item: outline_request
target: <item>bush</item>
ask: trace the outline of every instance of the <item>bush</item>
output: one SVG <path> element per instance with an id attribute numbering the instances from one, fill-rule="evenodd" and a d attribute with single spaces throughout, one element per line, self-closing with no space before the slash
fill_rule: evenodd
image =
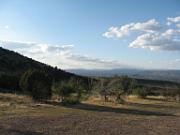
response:
<path id="1" fill-rule="evenodd" d="M 70 95 L 66 97 L 65 97 L 62 103 L 64 104 L 62 105 L 71 105 L 80 103 L 80 99 L 76 96 L 74 95 Z"/>
<path id="2" fill-rule="evenodd" d="M 167 97 L 175 97 L 176 93 L 175 95 L 175 92 L 168 91 L 164 91 L 163 93 L 162 91 L 162 96 Z"/>
<path id="3" fill-rule="evenodd" d="M 119 103 L 123 103 L 125 102 L 123 98 L 124 95 L 127 95 L 131 93 L 133 88 L 135 87 L 136 83 L 134 79 L 132 79 L 127 76 L 120 76 L 122 77 L 115 76 L 111 81 L 110 85 L 111 84 L 110 90 L 111 88 L 113 92 L 114 90 L 114 94 L 116 97 L 116 101 Z"/>
<path id="4" fill-rule="evenodd" d="M 62 81 L 59 83 L 55 83 L 53 86 L 53 92 L 61 97 L 61 101 L 64 105 L 69 104 L 75 104 L 79 103 L 82 95 L 82 91 L 81 89 L 77 87 L 73 84 L 69 82 Z"/>
<path id="5" fill-rule="evenodd" d="M 134 95 L 136 95 L 141 98 L 145 98 L 148 94 L 146 89 L 144 88 L 135 88 L 132 93 Z"/>
<path id="6" fill-rule="evenodd" d="M 54 84 L 53 92 L 61 97 L 62 103 L 64 101 L 65 97 L 69 96 L 71 93 L 75 92 L 75 91 L 72 85 L 70 85 L 70 84 L 63 81 L 62 82 Z"/>
<path id="7" fill-rule="evenodd" d="M 19 91 L 19 81 L 20 77 L 18 75 L 4 74 L 0 74 L 0 92 L 15 92 Z"/>
<path id="8" fill-rule="evenodd" d="M 51 90 L 51 80 L 48 75 L 41 71 L 35 70 L 29 70 L 23 74 L 20 81 L 20 86 L 21 88 L 24 92 L 25 93 L 31 96 L 35 100 L 40 100 L 47 99 L 51 98 L 52 93 Z"/>

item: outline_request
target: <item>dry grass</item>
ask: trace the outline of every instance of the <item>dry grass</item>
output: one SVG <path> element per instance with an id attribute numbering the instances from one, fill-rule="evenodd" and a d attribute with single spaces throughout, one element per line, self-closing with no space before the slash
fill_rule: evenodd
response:
<path id="1" fill-rule="evenodd" d="M 46 104 L 35 103 L 28 97 L 9 94 L 0 94 L 0 135 L 67 135 L 120 135 L 118 134 L 127 135 L 135 135 L 139 134 L 144 135 L 157 135 L 161 134 L 166 135 L 180 135 L 180 104 L 176 102 L 168 101 L 164 101 L 163 97 L 149 97 L 146 99 L 140 99 L 133 97 L 127 99 L 128 103 L 121 105 L 110 102 L 106 103 L 102 101 L 99 97 L 90 99 L 78 105 L 68 106 L 65 107 L 60 105 L 58 102 L 51 101 Z"/>

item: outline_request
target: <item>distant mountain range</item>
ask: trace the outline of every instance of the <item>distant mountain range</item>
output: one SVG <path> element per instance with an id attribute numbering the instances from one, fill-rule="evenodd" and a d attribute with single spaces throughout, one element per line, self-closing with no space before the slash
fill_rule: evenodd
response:
<path id="1" fill-rule="evenodd" d="M 116 75 L 127 75 L 131 77 L 144 79 L 161 80 L 169 81 L 180 82 L 180 70 L 154 70 L 136 69 L 129 69 L 123 68 L 125 69 L 109 69 L 111 70 L 99 69 L 90 70 L 82 69 L 72 69 L 66 70 L 66 71 L 80 75 L 87 76 L 104 76 L 108 77 Z"/>

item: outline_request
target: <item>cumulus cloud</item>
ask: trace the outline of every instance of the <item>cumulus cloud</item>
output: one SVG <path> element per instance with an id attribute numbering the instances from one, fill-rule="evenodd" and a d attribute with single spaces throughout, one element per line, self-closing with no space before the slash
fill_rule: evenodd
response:
<path id="1" fill-rule="evenodd" d="M 134 48 L 147 48 L 151 50 L 158 50 L 175 51 L 180 51 L 180 40 L 175 39 L 175 37 L 176 33 L 171 33 L 169 32 L 170 30 L 166 32 L 161 34 L 155 34 L 147 33 L 137 37 L 134 41 L 130 43 L 129 47 Z"/>
<path id="2" fill-rule="evenodd" d="M 180 30 L 177 30 L 169 29 L 163 33 L 148 33 L 138 36 L 134 41 L 130 43 L 129 47 L 132 48 L 147 48 L 151 50 L 158 50 L 175 51 L 180 51 Z"/>
<path id="3" fill-rule="evenodd" d="M 132 23 L 121 26 L 120 28 L 116 27 L 110 27 L 107 32 L 106 32 L 102 35 L 108 38 L 112 38 L 114 37 L 118 38 L 121 38 L 130 34 L 130 32 L 137 32 L 135 31 L 147 32 L 152 33 L 158 31 L 162 29 L 162 27 L 159 23 L 159 22 L 154 19 L 150 19 L 152 20 L 149 20 L 145 22 Z"/>
<path id="4" fill-rule="evenodd" d="M 180 23 L 176 25 L 179 29 L 180 27 Z"/>
<path id="5" fill-rule="evenodd" d="M 97 67 L 101 69 L 106 68 L 110 69 L 115 68 L 124 68 L 131 67 L 129 66 L 126 64 L 126 65 L 121 62 L 113 60 L 106 60 L 92 57 L 85 55 L 81 55 L 73 54 L 69 56 L 68 55 L 68 59 L 69 59 L 76 62 L 77 63 L 79 64 L 77 65 L 82 65 L 83 68 L 83 65 L 87 67 L 85 68 L 92 67 Z M 86 63 L 86 65 L 83 64 Z"/>
<path id="6" fill-rule="evenodd" d="M 60 46 L 56 45 L 46 44 L 31 42 L 27 42 L 11 41 L 5 41 L 1 40 L 0 42 L 0 46 L 10 49 L 12 49 L 23 54 L 23 53 L 34 54 L 34 55 L 39 54 L 46 54 L 51 53 L 56 54 L 69 51 L 69 50 L 73 48 L 73 45 L 64 45 Z"/>
<path id="7" fill-rule="evenodd" d="M 167 19 L 167 25 L 170 26 L 172 24 L 176 24 L 177 27 L 180 28 L 180 16 L 178 16 L 173 18 L 169 17 Z"/>
<path id="8" fill-rule="evenodd" d="M 5 48 L 13 50 L 22 54 L 29 57 L 42 62 L 45 63 L 55 66 L 59 66 L 58 67 L 63 69 L 78 68 L 84 68 L 88 69 L 95 68 L 100 69 L 104 68 L 108 69 L 115 68 L 121 68 L 126 67 L 125 65 L 118 61 L 108 60 L 99 59 L 99 58 L 90 57 L 86 55 L 81 55 L 73 53 L 73 51 L 74 45 L 54 45 L 41 43 L 27 42 L 7 41 L 2 41 L 1 39 L 0 44 L 0 46 Z"/>
<path id="9" fill-rule="evenodd" d="M 177 28 L 180 28 L 180 16 L 172 18 L 167 18 L 168 23 L 167 21 L 166 25 L 164 25 L 160 24 L 157 20 L 153 19 L 150 20 L 146 22 L 132 23 L 121 26 L 120 28 L 116 27 L 112 27 L 106 32 L 102 35 L 108 38 L 121 38 L 127 35 L 129 35 L 133 32 L 135 31 L 139 31 L 142 33 L 137 33 L 135 40 L 131 41 L 128 46 L 128 47 L 133 48 L 146 48 L 151 50 L 155 50 L 174 51 L 180 51 L 180 30 Z M 170 27 L 171 23 L 175 23 L 176 27 L 176 28 Z"/>
<path id="10" fill-rule="evenodd" d="M 168 22 L 175 23 L 176 23 L 180 22 L 180 16 L 178 16 L 173 18 L 169 17 L 167 18 Z"/>

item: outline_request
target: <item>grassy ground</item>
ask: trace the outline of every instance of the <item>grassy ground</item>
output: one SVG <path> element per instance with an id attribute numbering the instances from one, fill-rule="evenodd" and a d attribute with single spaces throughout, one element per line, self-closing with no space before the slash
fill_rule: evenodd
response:
<path id="1" fill-rule="evenodd" d="M 99 98 L 94 98 L 82 103 L 82 104 L 70 106 L 63 107 L 57 102 L 50 102 L 45 104 L 41 104 L 32 102 L 30 98 L 26 97 L 9 94 L 0 94 L 0 135 L 121 135 L 119 134 L 126 135 L 180 135 L 180 104 L 172 101 L 165 101 L 161 98 L 150 97 L 146 99 L 142 99 L 132 98 L 128 99 L 128 103 L 122 105 L 118 105 L 110 102 L 106 103 L 102 102 Z"/>

